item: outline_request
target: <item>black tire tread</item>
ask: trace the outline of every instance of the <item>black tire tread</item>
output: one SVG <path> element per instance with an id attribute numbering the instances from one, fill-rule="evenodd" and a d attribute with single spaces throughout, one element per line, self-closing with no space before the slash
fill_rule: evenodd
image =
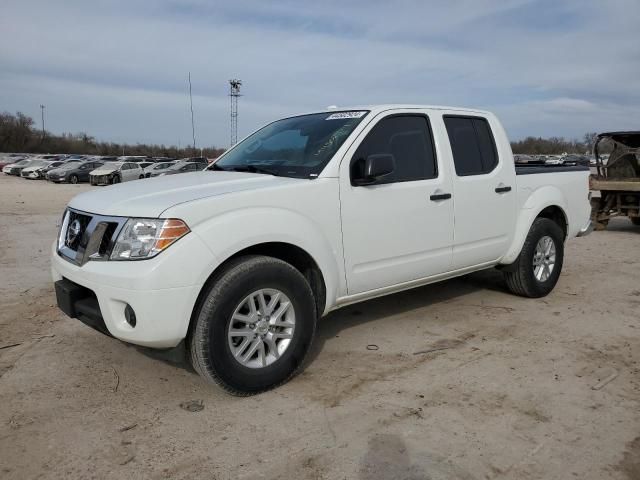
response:
<path id="1" fill-rule="evenodd" d="M 195 324 L 186 343 L 187 349 L 187 355 L 195 371 L 207 381 L 221 388 L 228 393 L 235 396 L 244 397 L 252 396 L 275 388 L 287 382 L 298 373 L 305 363 L 305 359 L 310 349 L 308 348 L 298 366 L 283 380 L 264 389 L 249 392 L 237 389 L 225 382 L 212 367 L 204 339 L 208 338 L 209 323 L 206 319 L 207 315 L 202 315 L 203 311 L 211 311 L 218 300 L 231 285 L 234 279 L 248 271 L 271 265 L 278 265 L 289 270 L 291 274 L 298 276 L 301 283 L 308 290 L 308 294 L 313 298 L 313 293 L 305 277 L 296 269 L 292 265 L 277 258 L 259 255 L 246 255 L 233 260 L 216 276 L 205 299 L 196 313 Z M 315 335 L 315 328 L 313 328 L 312 335 L 309 345 L 311 348 Z M 316 321 L 314 317 L 314 327 Z"/>
<path id="2" fill-rule="evenodd" d="M 555 233 L 556 237 L 563 239 L 564 235 L 560 227 L 553 221 L 547 218 L 539 218 L 535 219 L 526 238 L 513 270 L 503 272 L 506 284 L 509 290 L 516 295 L 531 298 L 538 298 L 547 294 L 539 292 L 529 280 L 531 267 L 527 258 L 522 265 L 522 252 L 527 252 L 531 248 L 535 248 L 540 236 L 538 232 L 543 231 L 550 231 Z"/>

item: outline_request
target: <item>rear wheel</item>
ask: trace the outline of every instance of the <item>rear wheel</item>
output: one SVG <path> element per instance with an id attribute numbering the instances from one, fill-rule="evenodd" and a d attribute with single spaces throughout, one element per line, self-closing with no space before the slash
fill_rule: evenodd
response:
<path id="1" fill-rule="evenodd" d="M 71 184 L 76 184 L 80 181 L 79 180 L 78 176 L 74 174 L 69 177 L 69 180 Z"/>
<path id="2" fill-rule="evenodd" d="M 636 226 L 640 226 L 640 217 L 630 217 L 631 222 Z"/>
<path id="3" fill-rule="evenodd" d="M 545 218 L 537 218 L 531 227 L 519 256 L 511 270 L 504 271 L 505 280 L 510 291 L 518 295 L 533 298 L 545 296 L 551 292 L 557 283 L 563 265 L 564 243 L 564 234 L 561 228 L 552 220 Z"/>
<path id="4" fill-rule="evenodd" d="M 187 342 L 193 367 L 205 379 L 220 386 L 231 394 L 246 396 L 274 388 L 290 379 L 300 368 L 312 342 L 316 326 L 316 311 L 313 293 L 304 276 L 290 264 L 275 258 L 263 256 L 246 256 L 238 259 L 229 264 L 210 287 L 199 308 Z"/>

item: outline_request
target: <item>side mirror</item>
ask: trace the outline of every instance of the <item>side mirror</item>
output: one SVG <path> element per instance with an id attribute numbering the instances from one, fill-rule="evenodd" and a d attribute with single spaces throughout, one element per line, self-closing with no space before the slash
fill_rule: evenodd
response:
<path id="1" fill-rule="evenodd" d="M 395 157 L 391 154 L 374 154 L 367 157 L 366 160 L 360 160 L 356 163 L 360 163 L 352 174 L 352 184 L 355 186 L 359 186 L 372 185 L 377 183 L 383 178 L 392 173 L 395 169 Z"/>

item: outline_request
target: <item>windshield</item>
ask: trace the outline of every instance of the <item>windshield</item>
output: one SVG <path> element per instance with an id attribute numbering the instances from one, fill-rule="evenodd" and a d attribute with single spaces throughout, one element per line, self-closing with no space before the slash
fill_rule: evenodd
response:
<path id="1" fill-rule="evenodd" d="M 29 163 L 29 167 L 35 167 L 45 165 L 47 164 L 47 162 L 43 160 L 34 160 Z"/>
<path id="2" fill-rule="evenodd" d="M 221 170 L 246 171 L 292 177 L 305 178 L 318 175 L 350 134 L 366 115 L 369 111 L 344 111 L 340 112 L 328 112 L 287 118 L 271 123 L 247 138 L 232 149 L 208 169 Z"/>

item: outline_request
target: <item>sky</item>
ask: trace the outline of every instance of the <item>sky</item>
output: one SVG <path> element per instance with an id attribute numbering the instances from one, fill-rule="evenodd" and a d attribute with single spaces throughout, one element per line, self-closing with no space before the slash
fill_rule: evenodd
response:
<path id="1" fill-rule="evenodd" d="M 1 0 L 0 5 L 0 111 L 23 112 L 33 117 L 40 128 L 40 104 L 44 104 L 46 129 L 52 132 L 86 132 L 101 140 L 134 143 L 161 143 L 185 146 L 192 143 L 187 74 L 191 72 L 197 147 L 229 146 L 229 78 L 243 80 L 239 109 L 239 137 L 279 117 L 326 108 L 329 104 L 341 106 L 386 103 L 432 104 L 480 108 L 496 112 L 513 140 L 531 135 L 581 138 L 585 132 L 640 129 L 640 0 L 453 0 L 447 1 L 307 0 L 172 0 Z"/>

